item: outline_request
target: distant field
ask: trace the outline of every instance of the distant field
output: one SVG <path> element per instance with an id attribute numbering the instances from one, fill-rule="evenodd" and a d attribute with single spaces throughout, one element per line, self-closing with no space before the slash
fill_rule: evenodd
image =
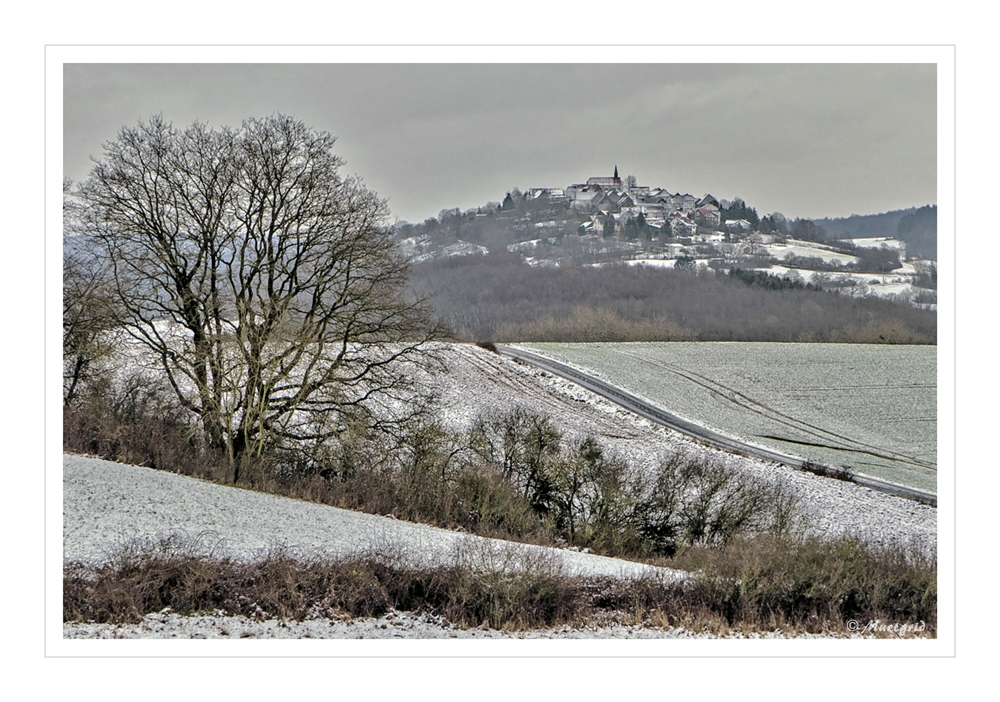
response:
<path id="1" fill-rule="evenodd" d="M 522 344 L 523 347 L 581 367 L 680 416 L 726 433 L 785 452 L 926 490 L 936 491 L 936 346 L 756 343 L 752 342 L 655 343 Z"/>
<path id="2" fill-rule="evenodd" d="M 788 255 L 799 257 L 808 257 L 821 258 L 824 262 L 844 265 L 858 262 L 858 257 L 812 245 L 780 244 L 774 244 L 765 246 L 769 254 L 782 261 Z"/>

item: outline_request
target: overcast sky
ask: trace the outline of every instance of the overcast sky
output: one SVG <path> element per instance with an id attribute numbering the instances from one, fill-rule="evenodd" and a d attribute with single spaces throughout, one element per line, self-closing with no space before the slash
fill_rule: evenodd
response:
<path id="1" fill-rule="evenodd" d="M 244 118 L 282 112 L 337 137 L 336 151 L 347 160 L 346 171 L 361 176 L 370 188 L 387 198 L 394 217 L 415 223 L 451 207 L 466 209 L 501 199 L 513 187 L 564 187 L 598 175 L 636 175 L 639 184 L 728 199 L 740 196 L 762 214 L 780 211 L 787 216 L 816 218 L 865 214 L 936 203 L 936 65 L 923 64 L 66 64 L 64 71 L 64 175 L 80 181 L 120 128 L 159 113 L 179 127 L 200 119 L 214 126 L 238 125 Z"/>

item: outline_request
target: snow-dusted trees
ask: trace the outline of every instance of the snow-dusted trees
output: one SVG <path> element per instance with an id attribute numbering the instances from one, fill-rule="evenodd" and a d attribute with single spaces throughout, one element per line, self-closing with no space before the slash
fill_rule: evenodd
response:
<path id="1" fill-rule="evenodd" d="M 63 406 L 74 405 L 91 382 L 99 378 L 98 365 L 113 352 L 108 332 L 114 327 L 114 305 L 108 278 L 108 269 L 97 260 L 92 251 L 81 245 L 80 228 L 80 207 L 72 196 L 72 182 L 66 179 L 63 185 L 63 208 L 64 230 L 63 263 Z"/>
<path id="2" fill-rule="evenodd" d="M 406 299 L 407 265 L 395 249 L 386 226 L 386 203 L 355 178 L 340 175 L 342 160 L 332 152 L 334 138 L 290 118 L 280 115 L 245 121 L 240 128 L 211 129 L 200 122 L 179 130 L 160 117 L 121 130 L 78 191 L 82 228 L 94 254 L 107 266 L 123 329 L 152 356 L 182 405 L 199 418 L 207 446 L 227 452 L 237 479 L 242 460 L 273 446 L 316 446 L 335 435 L 348 415 L 379 424 L 416 410 L 406 363 L 429 363 L 428 347 L 441 332 L 432 322 L 425 304 Z"/>

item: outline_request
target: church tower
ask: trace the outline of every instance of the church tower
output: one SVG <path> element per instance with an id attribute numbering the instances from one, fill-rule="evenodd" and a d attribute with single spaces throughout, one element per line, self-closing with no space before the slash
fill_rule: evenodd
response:
<path id="1" fill-rule="evenodd" d="M 598 186 L 606 190 L 610 188 L 617 190 L 621 189 L 621 181 L 619 177 L 617 165 L 615 165 L 614 175 L 613 177 L 599 176 L 589 178 L 586 184 L 588 186 Z"/>

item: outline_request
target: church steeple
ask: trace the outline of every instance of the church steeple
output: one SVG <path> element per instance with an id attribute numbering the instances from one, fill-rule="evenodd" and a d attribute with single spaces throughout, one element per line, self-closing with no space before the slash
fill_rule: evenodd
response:
<path id="1" fill-rule="evenodd" d="M 619 177 L 617 166 L 618 165 L 615 165 L 614 176 L 612 176 L 616 179 L 620 178 Z"/>

